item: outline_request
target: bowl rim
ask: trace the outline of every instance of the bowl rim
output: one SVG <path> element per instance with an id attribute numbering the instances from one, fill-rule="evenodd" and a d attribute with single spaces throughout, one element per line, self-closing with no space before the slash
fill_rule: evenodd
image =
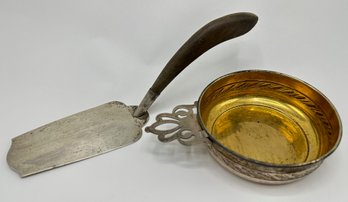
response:
<path id="1" fill-rule="evenodd" d="M 266 70 L 254 69 L 256 70 L 246 70 L 238 71 L 223 75 L 223 76 L 219 77 L 213 81 L 208 85 L 205 88 L 200 95 L 198 100 L 197 109 L 197 120 L 201 127 L 205 132 L 208 136 L 208 139 L 219 146 L 223 148 L 223 150 L 237 157 L 256 164 L 268 167 L 286 168 L 291 167 L 291 168 L 298 167 L 308 166 L 322 161 L 333 153 L 337 148 L 341 141 L 342 137 L 342 124 L 341 119 L 335 107 L 329 99 L 322 93 L 317 89 L 311 85 L 304 81 L 295 77 L 282 73 L 274 71 Z M 212 85 L 221 80 L 228 77 L 239 74 L 252 73 L 257 72 L 271 74 L 275 74 L 295 80 L 302 83 L 308 87 L 315 91 L 326 100 L 334 112 L 335 116 L 337 117 L 339 130 L 338 133 L 338 137 L 336 141 L 334 146 L 327 152 L 319 157 L 313 160 L 306 162 L 287 164 L 279 164 L 266 162 L 247 157 L 236 152 L 226 147 L 210 134 L 204 124 L 201 116 L 201 112 L 200 108 L 202 99 L 203 96 Z"/>

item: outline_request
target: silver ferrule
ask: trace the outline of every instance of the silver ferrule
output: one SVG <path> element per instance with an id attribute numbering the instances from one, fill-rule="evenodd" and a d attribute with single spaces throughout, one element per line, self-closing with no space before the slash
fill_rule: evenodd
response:
<path id="1" fill-rule="evenodd" d="M 139 105 L 136 109 L 133 114 L 134 117 L 139 117 L 143 115 L 149 108 L 151 106 L 158 96 L 158 94 L 157 94 L 150 89 L 152 88 L 150 88 L 144 97 Z"/>

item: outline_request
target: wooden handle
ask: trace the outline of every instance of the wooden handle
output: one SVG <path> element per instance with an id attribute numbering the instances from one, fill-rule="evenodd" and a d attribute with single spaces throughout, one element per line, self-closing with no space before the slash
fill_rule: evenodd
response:
<path id="1" fill-rule="evenodd" d="M 190 39 L 183 44 L 183 45 L 175 54 L 166 65 L 135 111 L 132 116 L 141 117 L 148 109 L 167 85 L 184 69 L 192 62 L 201 55 L 211 48 L 225 41 L 243 35 L 252 29 L 255 25 L 257 23 L 258 17 L 251 13 L 235 13 L 217 19 L 209 23 L 196 32 Z"/>
<path id="2" fill-rule="evenodd" d="M 166 65 L 152 86 L 151 89 L 155 94 L 159 95 L 168 84 L 183 70 L 191 63 L 197 58 L 208 50 L 217 45 L 223 42 L 228 40 L 242 35 L 246 33 L 252 29 L 257 22 L 258 18 L 257 16 L 251 13 L 235 13 L 217 19 L 209 23 L 196 32 L 193 36 L 192 35 L 175 54 Z"/>

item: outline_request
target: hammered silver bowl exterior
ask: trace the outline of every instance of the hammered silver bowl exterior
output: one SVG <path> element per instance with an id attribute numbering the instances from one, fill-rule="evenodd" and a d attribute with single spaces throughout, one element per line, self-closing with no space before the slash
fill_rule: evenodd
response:
<path id="1" fill-rule="evenodd" d="M 234 155 L 224 150 L 221 146 L 217 144 L 212 142 L 208 142 L 207 145 L 209 151 L 211 155 L 216 161 L 230 172 L 244 179 L 254 182 L 273 185 L 290 183 L 300 179 L 311 173 L 315 170 L 321 165 L 322 161 L 318 161 L 311 164 L 300 166 L 276 166 L 264 165 L 260 163 L 242 158 L 236 155 Z"/>

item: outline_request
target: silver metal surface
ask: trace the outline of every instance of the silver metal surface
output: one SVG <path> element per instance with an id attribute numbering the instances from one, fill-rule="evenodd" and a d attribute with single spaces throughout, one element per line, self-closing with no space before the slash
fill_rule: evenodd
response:
<path id="1" fill-rule="evenodd" d="M 159 114 L 156 118 L 156 122 L 150 126 L 145 128 L 145 131 L 152 133 L 158 136 L 159 141 L 164 142 L 170 142 L 174 140 L 178 140 L 182 144 L 188 146 L 195 144 L 204 142 L 206 139 L 202 130 L 197 121 L 197 115 L 193 112 L 196 107 L 196 103 L 192 105 L 179 105 L 173 109 L 172 113 L 165 113 Z M 161 129 L 161 128 L 168 126 L 166 129 Z"/>
<path id="2" fill-rule="evenodd" d="M 142 116 L 143 119 L 133 117 L 132 115 L 135 107 L 128 106 L 120 102 L 113 101 L 99 106 L 70 116 L 35 129 L 13 139 L 12 144 L 7 156 L 7 160 L 10 167 L 22 177 L 28 176 L 37 173 L 89 158 L 95 156 L 126 146 L 137 141 L 141 137 L 142 131 L 142 127 L 147 120 L 149 114 Z"/>
<path id="3" fill-rule="evenodd" d="M 264 184 L 277 185 L 290 183 L 301 179 L 314 171 L 322 164 L 323 160 L 312 164 L 300 166 L 279 167 L 273 166 L 268 166 L 257 163 L 253 161 L 249 161 L 245 159 L 227 152 L 219 145 L 210 141 L 210 144 L 207 144 L 209 152 L 214 159 L 221 165 L 230 172 L 244 179 L 254 182 Z"/>

